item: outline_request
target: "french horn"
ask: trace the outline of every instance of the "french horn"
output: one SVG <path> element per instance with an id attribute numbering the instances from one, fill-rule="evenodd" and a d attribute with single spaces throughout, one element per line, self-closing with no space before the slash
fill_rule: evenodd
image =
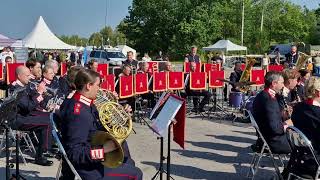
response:
<path id="1" fill-rule="evenodd" d="M 122 148 L 122 144 L 125 140 L 130 134 L 132 130 L 132 122 L 131 115 L 125 111 L 125 108 L 121 105 L 117 103 L 117 98 L 112 92 L 105 90 L 100 90 L 98 94 L 96 99 L 95 104 L 99 113 L 99 117 L 101 125 L 103 126 L 106 131 L 98 131 L 92 138 L 91 142 L 93 146 L 103 145 L 106 142 L 110 140 L 114 142 L 117 147 L 117 150 L 105 154 L 105 160 L 101 163 L 105 166 L 111 168 L 115 168 L 119 166 L 123 163 L 124 157 L 124 152 Z"/>

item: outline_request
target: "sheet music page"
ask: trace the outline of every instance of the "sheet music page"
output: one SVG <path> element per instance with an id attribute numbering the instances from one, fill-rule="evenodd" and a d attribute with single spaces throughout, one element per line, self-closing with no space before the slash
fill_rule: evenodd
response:
<path id="1" fill-rule="evenodd" d="M 180 100 L 175 98 L 175 97 L 170 96 L 166 102 L 156 118 L 152 121 L 152 127 L 155 132 L 161 136 L 164 137 L 168 136 L 167 135 L 168 127 L 176 115 L 183 103 L 184 102 Z"/>

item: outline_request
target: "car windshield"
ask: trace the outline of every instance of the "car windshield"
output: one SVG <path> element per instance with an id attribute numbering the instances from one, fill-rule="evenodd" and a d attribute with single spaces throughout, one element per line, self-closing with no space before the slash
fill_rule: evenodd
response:
<path id="1" fill-rule="evenodd" d="M 108 58 L 125 58 L 124 54 L 122 52 L 118 52 L 114 51 L 116 52 L 107 52 L 107 54 Z"/>

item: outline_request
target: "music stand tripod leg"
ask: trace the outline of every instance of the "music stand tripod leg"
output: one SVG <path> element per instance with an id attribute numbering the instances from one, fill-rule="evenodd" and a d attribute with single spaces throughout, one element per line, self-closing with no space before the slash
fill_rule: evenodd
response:
<path id="1" fill-rule="evenodd" d="M 159 168 L 157 172 L 151 179 L 154 180 L 158 178 L 159 175 L 160 179 L 161 180 L 163 180 L 163 175 L 164 171 L 163 166 L 163 162 L 165 159 L 163 155 L 163 137 L 157 137 L 157 139 L 160 139 L 160 159 Z"/>

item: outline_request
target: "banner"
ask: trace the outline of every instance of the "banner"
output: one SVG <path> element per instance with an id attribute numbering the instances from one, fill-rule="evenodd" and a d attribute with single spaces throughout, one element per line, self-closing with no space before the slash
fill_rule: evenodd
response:
<path id="1" fill-rule="evenodd" d="M 3 71 L 3 65 L 4 64 L 0 63 L 0 80 L 4 80 Z"/>
<path id="2" fill-rule="evenodd" d="M 166 91 L 167 89 L 167 73 L 165 72 L 154 72 L 153 75 L 153 91 L 156 92 Z"/>
<path id="3" fill-rule="evenodd" d="M 168 75 L 168 89 L 173 90 L 179 90 L 184 89 L 184 73 L 182 72 L 169 72 Z"/>
<path id="4" fill-rule="evenodd" d="M 15 71 L 18 66 L 24 65 L 24 63 L 7 63 L 6 66 L 7 80 L 7 84 L 9 84 L 16 80 L 16 78 Z"/>
<path id="5" fill-rule="evenodd" d="M 251 70 L 250 77 L 250 82 L 253 82 L 256 83 L 251 86 L 259 86 L 264 85 L 264 82 L 265 70 Z"/>
<path id="6" fill-rule="evenodd" d="M 139 73 L 135 75 L 135 94 L 143 94 L 148 93 L 149 89 L 148 91 L 148 74 L 146 73 Z"/>
<path id="7" fill-rule="evenodd" d="M 108 76 L 108 64 L 98 64 L 97 71 L 100 75 L 102 77 L 106 76 L 107 74 Z"/>
<path id="8" fill-rule="evenodd" d="M 191 63 L 189 62 L 184 62 L 184 72 L 190 72 L 190 67 Z M 196 68 L 195 72 L 201 72 L 201 63 L 196 63 Z"/>
<path id="9" fill-rule="evenodd" d="M 221 66 L 222 65 L 217 63 L 217 64 L 206 63 L 205 65 L 204 63 L 204 73 L 205 71 L 208 75 L 210 71 L 220 71 Z"/>
<path id="10" fill-rule="evenodd" d="M 204 72 L 191 72 L 190 75 L 190 89 L 195 90 L 201 90 L 206 89 L 206 73 Z"/>
<path id="11" fill-rule="evenodd" d="M 60 72 L 61 70 L 60 74 L 62 78 L 64 76 L 67 75 L 67 63 L 61 63 L 60 66 Z"/>
<path id="12" fill-rule="evenodd" d="M 267 71 L 273 71 L 280 72 L 284 69 L 283 65 L 268 65 L 268 67 Z"/>
<path id="13" fill-rule="evenodd" d="M 104 81 L 101 83 L 100 87 L 103 89 L 105 89 L 109 91 L 114 92 L 115 90 L 115 75 L 113 74 L 109 74 L 111 75 L 107 75 L 104 77 Z"/>
<path id="14" fill-rule="evenodd" d="M 211 88 L 224 87 L 224 82 L 217 79 L 225 79 L 225 75 L 224 71 L 212 71 L 210 72 L 209 73 L 209 87 Z"/>
<path id="15" fill-rule="evenodd" d="M 119 77 L 120 88 L 119 97 L 122 98 L 126 98 L 130 97 L 134 95 L 133 90 L 133 77 L 132 75 L 130 76 L 121 76 Z"/>

